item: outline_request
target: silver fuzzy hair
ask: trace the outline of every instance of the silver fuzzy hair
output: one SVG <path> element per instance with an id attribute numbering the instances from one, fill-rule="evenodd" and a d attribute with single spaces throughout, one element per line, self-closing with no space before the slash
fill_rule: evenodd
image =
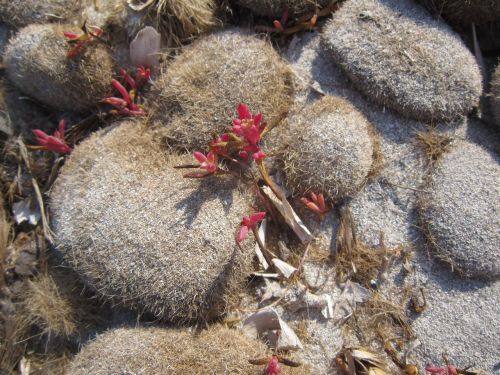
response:
<path id="1" fill-rule="evenodd" d="M 367 180 L 373 165 L 376 143 L 375 137 L 372 126 L 366 118 L 349 102 L 339 97 L 326 96 L 305 108 L 291 119 L 285 138 L 284 147 L 282 151 L 286 176 L 295 191 L 302 195 L 310 191 L 317 193 L 323 193 L 331 199 L 338 199 L 347 196 L 351 196 L 358 192 Z"/>
<path id="2" fill-rule="evenodd" d="M 69 47 L 63 32 L 67 31 L 82 34 L 80 28 L 70 25 L 49 25 L 31 25 L 22 29 L 9 42 L 4 55 L 6 74 L 10 81 L 20 90 L 41 102 L 57 110 L 78 111 L 84 111 L 94 105 L 100 100 L 112 94 L 111 80 L 114 73 L 114 69 L 110 54 L 102 45 L 92 45 L 87 48 L 78 56 L 72 59 L 67 58 Z"/>
<path id="3" fill-rule="evenodd" d="M 302 15 L 308 12 L 313 12 L 317 9 L 319 9 L 329 4 L 332 0 L 237 0 L 236 2 L 240 5 L 250 9 L 256 14 L 266 16 L 270 16 L 280 18 L 285 8 L 288 8 L 291 15 L 298 16 Z"/>
<path id="4" fill-rule="evenodd" d="M 482 93 L 482 77 L 476 60 L 457 34 L 442 21 L 434 19 L 425 9 L 410 0 L 347 0 L 340 9 L 327 24 L 322 35 L 324 46 L 357 88 L 373 101 L 394 110 L 403 116 L 427 122 L 447 121 L 466 115 L 479 104 L 479 99 Z"/>
<path id="5" fill-rule="evenodd" d="M 44 24 L 50 22 L 55 22 L 60 23 L 77 19 L 82 7 L 82 0 L 0 0 L 0 21 L 7 23 L 17 28 L 23 27 L 32 24 Z"/>
<path id="6" fill-rule="evenodd" d="M 242 251 L 235 244 L 235 234 L 243 215 L 248 214 L 248 204 L 232 178 L 212 177 L 201 180 L 183 179 L 184 170 L 174 169 L 176 165 L 191 164 L 195 162 L 192 156 L 167 155 L 154 134 L 138 123 L 127 121 L 118 126 L 99 132 L 77 146 L 66 163 L 51 192 L 50 205 L 58 248 L 66 260 L 90 286 L 104 296 L 120 303 L 152 313 L 159 318 L 174 321 L 211 320 L 223 314 L 228 304 L 232 302 L 247 275 L 251 272 L 252 240 L 246 240 Z"/>
<path id="7" fill-rule="evenodd" d="M 420 212 L 423 226 L 436 256 L 449 263 L 458 271 L 467 276 L 494 279 L 500 278 L 500 253 L 498 245 L 500 241 L 500 217 L 498 208 L 500 203 L 500 168 L 498 155 L 476 144 L 466 141 L 456 141 L 447 152 L 443 154 L 430 172 L 427 185 L 421 194 L 420 201 Z"/>
<path id="8" fill-rule="evenodd" d="M 490 99 L 491 107 L 496 124 L 499 129 L 500 127 L 500 64 L 498 64 L 493 74 L 491 82 L 490 93 Z"/>
<path id="9" fill-rule="evenodd" d="M 220 134 L 227 131 L 232 124 L 231 119 L 236 116 L 236 108 L 239 103 L 246 103 L 252 112 L 261 112 L 269 126 L 275 125 L 285 116 L 292 101 L 291 73 L 288 67 L 268 42 L 261 40 L 252 34 L 238 29 L 229 29 L 200 38 L 190 46 L 186 47 L 177 58 L 156 81 L 148 97 L 148 106 L 151 110 L 151 123 L 161 130 L 168 143 L 181 149 L 205 149 L 215 133 Z"/>

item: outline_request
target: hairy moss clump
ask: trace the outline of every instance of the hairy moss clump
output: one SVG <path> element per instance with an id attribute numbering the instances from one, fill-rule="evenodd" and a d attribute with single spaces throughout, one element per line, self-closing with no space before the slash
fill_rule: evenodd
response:
<path id="1" fill-rule="evenodd" d="M 366 182 L 374 164 L 374 155 L 377 155 L 377 142 L 372 125 L 352 104 L 342 98 L 326 96 L 320 100 L 304 108 L 297 116 L 292 119 L 287 132 L 283 149 L 283 155 L 285 171 L 288 179 L 295 191 L 302 195 L 310 191 L 318 193 L 323 193 L 331 199 L 338 199 L 356 194 Z"/>
<path id="2" fill-rule="evenodd" d="M 149 95 L 149 107 L 152 113 L 151 122 L 159 126 L 168 143 L 183 149 L 194 149 L 205 148 L 214 133 L 225 132 L 231 123 L 231 118 L 235 117 L 236 107 L 239 103 L 246 103 L 252 111 L 262 113 L 269 126 L 277 124 L 286 113 L 292 101 L 291 71 L 268 42 L 258 39 L 255 35 L 236 29 L 232 29 L 215 33 L 199 39 L 184 50 L 157 80 Z"/>
<path id="3" fill-rule="evenodd" d="M 442 21 L 433 19 L 422 7 L 409 0 L 347 0 L 342 7 L 327 24 L 322 34 L 323 42 L 334 60 L 350 78 L 353 84 L 371 100 L 400 113 L 403 116 L 427 122 L 449 121 L 466 115 L 479 105 L 479 100 L 482 93 L 482 77 L 476 60 L 457 34 Z"/>
<path id="4" fill-rule="evenodd" d="M 255 14 L 279 18 L 286 7 L 289 10 L 290 14 L 298 16 L 310 12 L 312 12 L 329 4 L 332 0 L 258 0 L 237 0 L 237 3 L 252 10 Z"/>
<path id="5" fill-rule="evenodd" d="M 496 122 L 496 124 L 500 129 L 500 63 L 496 68 L 493 74 L 491 82 L 490 97 L 491 106 L 494 118 Z"/>
<path id="6" fill-rule="evenodd" d="M 497 155 L 473 143 L 465 141 L 457 141 L 440 157 L 431 170 L 425 191 L 429 193 L 421 193 L 420 210 L 423 226 L 436 257 L 450 263 L 454 269 L 469 277 L 496 279 L 500 278 L 500 253 L 498 245 L 500 241 L 498 198 L 500 194 L 500 186 L 498 178 L 500 174 L 499 159 Z"/>
<path id="7" fill-rule="evenodd" d="M 186 331 L 156 328 L 123 328 L 107 332 L 97 337 L 95 341 L 90 343 L 75 357 L 70 366 L 69 371 L 72 375 L 95 374 L 99 373 L 108 374 L 147 374 L 151 375 L 218 374 L 261 374 L 264 366 L 251 365 L 248 360 L 267 356 L 268 352 L 262 343 L 254 339 L 247 338 L 238 331 L 219 326 L 215 326 L 196 335 Z M 309 370 L 303 366 L 296 369 L 287 368 L 286 374 L 310 374 Z"/>
<path id="8" fill-rule="evenodd" d="M 97 133 L 76 147 L 67 161 L 51 192 L 50 203 L 57 246 L 66 260 L 90 286 L 104 296 L 142 311 L 150 312 L 159 318 L 174 321 L 211 320 L 223 314 L 227 306 L 234 301 L 246 276 L 251 270 L 252 242 L 247 240 L 242 250 L 235 244 L 235 233 L 243 215 L 248 214 L 248 206 L 243 193 L 238 190 L 235 182 L 220 176 L 201 180 L 183 179 L 183 170 L 173 169 L 175 165 L 193 164 L 193 158 L 188 155 L 183 156 L 167 155 L 157 138 L 141 124 L 129 121 Z"/>
<path id="9" fill-rule="evenodd" d="M 73 20 L 77 18 L 81 7 L 81 1 L 77 0 L 46 0 L 42 1 L 38 0 L 0 0 L 0 21 L 7 23 L 18 28 L 32 24 L 43 24 L 49 22 L 63 22 Z"/>
<path id="10" fill-rule="evenodd" d="M 67 56 L 69 47 L 62 32 L 67 31 L 81 34 L 81 30 L 74 26 L 68 25 L 30 25 L 20 30 L 15 37 L 10 40 L 4 55 L 7 76 L 17 88 L 41 102 L 55 109 L 73 111 L 84 111 L 112 92 L 110 83 L 114 72 L 112 60 L 107 50 L 99 45 L 92 45 L 85 49 L 83 53 L 71 59 Z"/>
<path id="11" fill-rule="evenodd" d="M 472 23 L 480 24 L 500 20 L 500 2 L 497 0 L 417 0 L 432 12 L 437 15 L 441 15 L 454 24 L 468 25 Z"/>

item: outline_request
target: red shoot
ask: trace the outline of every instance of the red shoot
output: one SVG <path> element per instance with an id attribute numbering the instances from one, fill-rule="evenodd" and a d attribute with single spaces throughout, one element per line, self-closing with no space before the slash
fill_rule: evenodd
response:
<path id="1" fill-rule="evenodd" d="M 430 366 L 425 367 L 425 371 L 431 373 L 431 374 L 446 375 L 458 375 L 458 371 L 457 370 L 454 366 L 448 364 L 447 368 Z"/>
<path id="2" fill-rule="evenodd" d="M 266 212 L 258 212 L 248 216 L 243 217 L 241 225 L 237 235 L 236 239 L 238 243 L 244 241 L 248 236 L 249 231 L 256 229 L 257 224 L 263 220 L 266 216 Z"/>
<path id="3" fill-rule="evenodd" d="M 278 359 L 274 354 L 271 358 L 264 371 L 265 375 L 276 375 L 280 374 L 282 370 L 280 366 L 279 365 L 279 361 Z"/>
<path id="4" fill-rule="evenodd" d="M 209 152 L 206 156 L 202 153 L 198 151 L 194 152 L 194 157 L 201 163 L 199 168 L 207 170 L 208 172 L 212 174 L 216 172 L 217 168 L 216 159 L 216 155 L 211 152 Z"/>
<path id="5" fill-rule="evenodd" d="M 120 114 L 131 116 L 144 116 L 146 113 L 143 108 L 133 102 L 136 98 L 136 94 L 137 82 L 130 75 L 125 69 L 120 69 L 120 73 L 123 77 L 125 81 L 131 88 L 130 92 L 118 81 L 113 78 L 111 82 L 114 87 L 120 94 L 122 98 L 113 97 L 109 97 L 101 100 L 101 102 L 112 105 L 117 111 Z"/>
<path id="6" fill-rule="evenodd" d="M 262 114 L 258 113 L 254 116 L 245 104 L 239 104 L 237 109 L 239 118 L 234 118 L 233 123 L 232 132 L 235 136 L 235 137 L 240 139 L 241 147 L 246 153 L 243 154 L 243 158 L 247 160 L 250 154 L 258 153 L 254 158 L 254 160 L 260 160 L 264 158 L 265 154 L 261 153 L 259 144 L 266 125 L 262 118 Z"/>
<path id="7" fill-rule="evenodd" d="M 122 67 L 119 71 L 120 75 L 124 78 L 125 82 L 132 88 L 130 89 L 136 89 L 136 82 L 127 71 L 123 68 Z"/>
<path id="8" fill-rule="evenodd" d="M 210 152 L 206 155 L 198 151 L 193 154 L 195 158 L 200 163 L 197 167 L 205 171 L 196 171 L 187 173 L 182 177 L 189 178 L 203 178 L 212 175 L 216 174 L 219 170 L 217 163 L 217 155 L 212 152 Z"/>
<path id="9" fill-rule="evenodd" d="M 326 206 L 323 194 L 321 193 L 318 195 L 311 191 L 310 196 L 311 200 L 305 197 L 301 198 L 301 202 L 310 210 L 318 215 L 322 219 L 324 216 L 329 210 Z"/>
<path id="10" fill-rule="evenodd" d="M 151 77 L 151 73 L 150 68 L 146 68 L 143 66 L 141 66 L 137 68 L 136 77 L 136 84 L 138 88 L 142 87 L 150 78 Z"/>
<path id="11" fill-rule="evenodd" d="M 68 39 L 68 43 L 73 46 L 68 51 L 67 56 L 69 59 L 73 59 L 81 53 L 85 47 L 101 37 L 104 32 L 102 29 L 96 26 L 88 26 L 84 25 L 83 29 L 85 33 L 79 36 L 77 34 L 70 32 L 63 32 L 64 36 Z"/>
<path id="12" fill-rule="evenodd" d="M 36 141 L 42 146 L 38 149 L 46 150 L 62 154 L 67 154 L 71 153 L 72 149 L 66 142 L 64 138 L 65 132 L 65 121 L 63 118 L 59 123 L 58 130 L 56 130 L 52 136 L 47 135 L 46 133 L 41 130 L 37 129 L 33 131 L 36 136 Z"/>
<path id="13" fill-rule="evenodd" d="M 264 152 L 260 151 L 257 152 L 252 155 L 252 156 L 255 161 L 259 161 L 264 159 L 265 157 L 266 159 L 266 154 Z"/>
<path id="14" fill-rule="evenodd" d="M 210 149 L 216 154 L 222 156 L 227 156 L 226 146 L 229 141 L 229 134 L 222 134 L 222 136 L 215 136 L 213 140 L 210 143 Z"/>

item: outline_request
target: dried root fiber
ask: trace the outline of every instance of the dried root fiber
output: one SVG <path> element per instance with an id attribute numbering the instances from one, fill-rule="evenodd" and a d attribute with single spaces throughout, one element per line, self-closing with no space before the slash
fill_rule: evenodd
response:
<path id="1" fill-rule="evenodd" d="M 75 357 L 70 366 L 69 371 L 72 375 L 95 374 L 119 374 L 178 375 L 191 374 L 195 375 L 218 374 L 262 374 L 264 365 L 259 366 L 250 364 L 248 360 L 265 357 L 269 354 L 265 347 L 258 341 L 243 336 L 240 332 L 219 326 L 214 326 L 196 336 L 186 331 L 156 328 L 125 328 L 109 331 L 97 337 L 95 341 L 90 343 Z M 295 369 L 287 368 L 285 374 L 310 374 L 309 370 L 302 366 Z"/>
<path id="2" fill-rule="evenodd" d="M 238 190 L 235 181 L 217 176 L 199 180 L 183 179 L 184 170 L 174 169 L 176 165 L 193 164 L 191 156 L 167 156 L 157 139 L 138 122 L 123 122 L 119 126 L 99 132 L 77 146 L 66 163 L 51 192 L 50 205 L 58 247 L 67 261 L 89 285 L 103 295 L 116 301 L 154 314 L 159 318 L 177 321 L 209 320 L 223 314 L 228 303 L 232 302 L 247 274 L 251 271 L 252 241 L 246 241 L 243 251 L 236 246 L 235 233 L 243 215 L 249 213 L 244 195 Z"/>
<path id="3" fill-rule="evenodd" d="M 16 87 L 33 98 L 55 109 L 73 111 L 83 111 L 94 105 L 100 100 L 112 93 L 111 87 L 111 81 L 114 72 L 111 58 L 107 50 L 99 45 L 91 45 L 80 55 L 72 59 L 67 58 L 69 46 L 63 34 L 64 30 L 78 34 L 83 32 L 76 27 L 69 25 L 30 25 L 20 30 L 15 37 L 10 40 L 4 55 L 7 76 Z"/>
<path id="4" fill-rule="evenodd" d="M 296 116 L 291 120 L 285 138 L 283 153 L 284 165 L 287 178 L 296 192 L 303 195 L 310 191 L 317 193 L 323 193 L 331 199 L 339 199 L 346 196 L 354 195 L 365 183 L 372 168 L 375 149 L 375 136 L 370 122 L 350 103 L 342 98 L 326 96 L 320 100 L 306 107 Z"/>
<path id="5" fill-rule="evenodd" d="M 262 113 L 269 126 L 275 125 L 286 113 L 292 100 L 291 74 L 289 69 L 269 43 L 259 39 L 255 35 L 236 29 L 229 29 L 201 38 L 185 49 L 157 80 L 149 95 L 149 106 L 152 112 L 151 120 L 154 124 L 159 125 L 169 144 L 182 148 L 193 149 L 206 148 L 215 133 L 226 132 L 232 118 L 236 116 L 236 108 L 239 103 L 246 103 L 252 111 Z"/>

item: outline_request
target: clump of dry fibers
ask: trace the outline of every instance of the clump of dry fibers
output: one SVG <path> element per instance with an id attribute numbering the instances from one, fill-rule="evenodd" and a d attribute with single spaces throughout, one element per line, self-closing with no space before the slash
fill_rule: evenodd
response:
<path id="1" fill-rule="evenodd" d="M 228 29 L 199 39 L 185 49 L 168 67 L 165 73 L 158 78 L 148 97 L 148 104 L 151 109 L 151 122 L 159 126 L 168 143 L 180 148 L 195 149 L 206 148 L 215 133 L 226 132 L 232 118 L 236 116 L 236 108 L 239 103 L 246 103 L 253 112 L 261 112 L 270 127 L 275 125 L 286 113 L 292 101 L 291 71 L 268 42 L 258 39 L 255 35 L 236 29 Z"/>
<path id="2" fill-rule="evenodd" d="M 159 141 L 139 123 L 129 121 L 95 134 L 77 146 L 67 161 L 53 187 L 50 198 L 54 230 L 58 247 L 67 261 L 89 285 L 101 294 L 118 302 L 151 312 L 160 318 L 178 321 L 209 320 L 221 315 L 237 293 L 241 284 L 251 270 L 252 241 L 246 241 L 243 251 L 236 246 L 235 233 L 243 215 L 247 214 L 249 209 L 242 193 L 238 190 L 235 182 L 223 177 L 213 177 L 201 180 L 183 179 L 184 170 L 174 169 L 176 165 L 193 164 L 192 156 L 167 156 Z"/>
<path id="3" fill-rule="evenodd" d="M 90 46 L 80 55 L 72 59 L 67 57 L 69 47 L 63 34 L 66 31 L 73 32 L 78 35 L 83 32 L 76 27 L 69 25 L 31 25 L 22 29 L 9 42 L 4 55 L 6 74 L 9 79 L 17 88 L 41 102 L 55 109 L 73 111 L 83 111 L 94 105 L 100 100 L 110 95 L 112 91 L 111 81 L 114 71 L 112 60 L 107 50 L 98 44 Z"/>
<path id="4" fill-rule="evenodd" d="M 363 186 L 372 168 L 376 142 L 372 127 L 368 120 L 350 103 L 342 98 L 326 96 L 320 100 L 306 107 L 296 116 L 291 121 L 285 137 L 283 152 L 284 166 L 287 178 L 296 192 L 302 195 L 309 191 L 317 193 L 323 193 L 330 198 L 337 199 L 355 194 Z"/>

